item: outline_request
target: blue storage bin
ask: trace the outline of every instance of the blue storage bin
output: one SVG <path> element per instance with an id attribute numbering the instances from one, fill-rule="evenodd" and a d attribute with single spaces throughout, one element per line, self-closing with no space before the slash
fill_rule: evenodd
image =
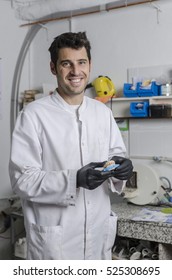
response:
<path id="1" fill-rule="evenodd" d="M 129 97 L 137 97 L 138 96 L 137 89 L 137 85 L 135 90 L 133 90 L 131 88 L 133 85 L 129 83 L 124 83 L 123 92 L 124 96 Z"/>
<path id="2" fill-rule="evenodd" d="M 138 83 L 137 92 L 138 92 L 138 96 L 141 97 L 153 96 L 157 96 L 161 95 L 161 85 L 157 85 L 156 82 L 152 82 L 151 85 L 151 86 L 152 87 L 148 88 L 141 87 L 141 83 Z"/>
<path id="3" fill-rule="evenodd" d="M 150 102 L 146 101 L 141 102 L 143 101 L 139 102 L 131 102 L 130 105 L 130 112 L 131 116 L 136 117 L 148 117 L 149 115 L 149 103 Z"/>
<path id="4" fill-rule="evenodd" d="M 135 91 L 130 88 L 133 86 L 131 83 L 124 83 L 123 92 L 124 96 L 127 97 L 143 97 L 156 96 L 160 96 L 162 94 L 161 85 L 157 85 L 156 82 L 152 82 L 150 88 L 147 88 L 141 87 L 142 82 L 138 82 L 140 83 L 137 83 Z"/>

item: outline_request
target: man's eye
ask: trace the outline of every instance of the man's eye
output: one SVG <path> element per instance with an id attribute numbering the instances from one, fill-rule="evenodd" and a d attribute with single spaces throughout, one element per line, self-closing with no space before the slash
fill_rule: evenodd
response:
<path id="1" fill-rule="evenodd" d="M 66 68 L 70 66 L 70 63 L 68 62 L 63 62 L 62 65 L 65 69 Z"/>
<path id="2" fill-rule="evenodd" d="M 86 61 L 85 60 L 81 60 L 80 63 L 80 65 L 85 65 L 86 63 Z"/>

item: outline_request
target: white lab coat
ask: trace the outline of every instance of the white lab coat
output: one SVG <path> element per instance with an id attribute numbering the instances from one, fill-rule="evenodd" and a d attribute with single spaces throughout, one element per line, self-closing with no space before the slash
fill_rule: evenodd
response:
<path id="1" fill-rule="evenodd" d="M 108 180 L 100 186 L 94 190 L 87 190 L 83 188 L 76 188 L 76 178 L 77 170 L 83 166 L 91 162 L 98 162 L 107 160 L 114 155 L 124 156 L 125 152 L 125 148 L 120 133 L 112 115 L 111 110 L 102 103 L 85 96 L 77 115 L 71 110 L 69 105 L 55 91 L 52 95 L 35 101 L 25 107 L 23 111 L 19 114 L 13 134 L 9 169 L 12 187 L 15 193 L 19 195 L 21 199 L 23 210 L 27 235 L 27 246 L 28 250 L 27 259 L 34 259 L 107 259 L 111 259 L 111 249 L 115 239 L 117 218 L 115 214 L 111 212 L 109 193 L 109 187 L 112 191 L 121 192 L 124 185 L 122 181 L 115 180 Z"/>

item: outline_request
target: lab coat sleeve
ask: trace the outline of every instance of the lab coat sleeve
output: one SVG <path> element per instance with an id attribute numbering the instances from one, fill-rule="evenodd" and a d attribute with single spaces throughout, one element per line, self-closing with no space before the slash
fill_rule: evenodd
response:
<path id="1" fill-rule="evenodd" d="M 29 117 L 25 112 L 21 112 L 17 120 L 12 139 L 11 156 L 10 155 L 9 172 L 10 178 L 13 191 L 23 199 L 29 200 L 34 202 L 41 203 L 56 204 L 64 206 L 73 205 L 75 204 L 76 190 L 76 170 L 67 170 L 55 171 L 57 170 L 47 171 L 42 169 L 42 150 L 40 138 L 38 131 L 38 127 L 33 123 Z"/>
<path id="2" fill-rule="evenodd" d="M 109 156 L 108 160 L 109 160 L 114 156 L 118 156 L 125 157 L 126 155 L 126 148 L 123 141 L 120 131 L 112 114 L 112 111 L 111 114 L 111 134 L 109 146 Z M 117 192 L 118 194 L 122 193 L 126 183 L 126 181 L 122 181 L 115 178 L 110 178 L 108 181 L 109 187 L 112 192 Z"/>

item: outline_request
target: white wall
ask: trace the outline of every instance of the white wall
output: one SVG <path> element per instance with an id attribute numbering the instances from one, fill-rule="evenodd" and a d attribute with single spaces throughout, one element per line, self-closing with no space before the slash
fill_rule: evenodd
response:
<path id="1" fill-rule="evenodd" d="M 162 11 L 159 14 L 159 25 L 157 22 L 157 11 L 152 5 L 148 4 L 141 5 L 124 8 L 81 17 L 72 18 L 72 31 L 82 31 L 86 30 L 92 44 L 92 54 L 93 62 L 92 77 L 95 77 L 100 74 L 106 74 L 110 76 L 119 90 L 127 79 L 127 68 L 135 67 L 167 64 L 171 64 L 172 58 L 171 45 L 172 47 L 172 39 L 170 35 L 170 29 L 172 25 L 172 16 L 171 18 L 172 4 L 170 1 L 163 0 L 165 1 L 158 1 L 158 4 Z M 49 56 L 47 50 L 53 38 L 62 32 L 69 30 L 69 24 L 67 20 L 46 24 L 47 32 L 43 28 L 39 33 L 33 43 L 33 60 L 32 65 L 34 66 L 32 75 L 33 81 L 33 86 L 44 81 L 50 81 L 52 78 L 47 67 Z M 45 65 L 45 67 L 40 67 L 40 65 Z"/>

